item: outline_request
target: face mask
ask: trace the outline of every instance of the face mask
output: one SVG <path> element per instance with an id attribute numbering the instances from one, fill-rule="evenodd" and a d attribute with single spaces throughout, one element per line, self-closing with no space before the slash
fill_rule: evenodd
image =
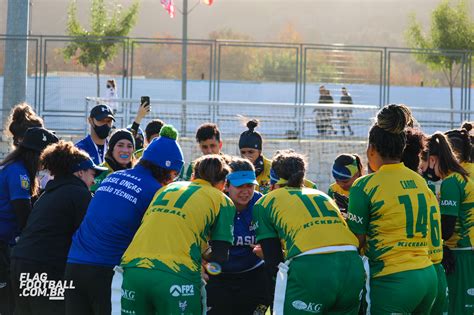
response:
<path id="1" fill-rule="evenodd" d="M 427 168 L 424 172 L 423 170 L 422 176 L 426 179 L 431 180 L 429 181 L 435 182 L 439 181 L 441 179 L 440 177 L 436 175 L 434 168 L 427 167 Z"/>
<path id="2" fill-rule="evenodd" d="M 46 186 L 47 183 L 54 178 L 50 173 L 48 170 L 40 170 L 37 175 L 38 181 L 39 179 L 40 189 L 43 190 L 44 190 Z"/>
<path id="3" fill-rule="evenodd" d="M 95 132 L 100 139 L 106 139 L 108 136 L 111 130 L 111 127 L 107 124 L 103 124 L 105 125 L 99 126 L 94 125 L 93 128 Z"/>

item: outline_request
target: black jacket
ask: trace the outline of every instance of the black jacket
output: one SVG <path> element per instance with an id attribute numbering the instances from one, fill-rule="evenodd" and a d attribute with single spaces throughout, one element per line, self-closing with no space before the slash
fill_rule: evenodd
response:
<path id="1" fill-rule="evenodd" d="M 34 206 L 25 228 L 21 234 L 19 241 L 12 251 L 12 258 L 20 259 L 24 259 L 50 265 L 57 268 L 64 269 L 73 234 L 80 225 L 85 214 L 89 203 L 92 197 L 86 184 L 80 179 L 73 175 L 65 177 L 56 178 L 47 183 L 44 193 L 40 197 Z"/>

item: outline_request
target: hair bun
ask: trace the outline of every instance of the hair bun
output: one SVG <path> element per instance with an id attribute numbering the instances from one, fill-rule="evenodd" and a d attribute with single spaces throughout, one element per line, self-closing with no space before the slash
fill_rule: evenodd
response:
<path id="1" fill-rule="evenodd" d="M 382 129 L 388 132 L 395 134 L 402 134 L 407 126 L 408 122 L 413 121 L 410 110 L 406 106 L 402 105 L 394 104 L 389 105 L 385 106 L 378 112 L 377 116 L 377 120 L 376 124 Z"/>
<path id="2" fill-rule="evenodd" d="M 470 131 L 471 131 L 473 127 L 471 122 L 465 122 L 463 123 L 461 128 L 464 129 L 469 132 Z"/>
<path id="3" fill-rule="evenodd" d="M 164 125 L 161 129 L 159 135 L 162 137 L 166 137 L 176 141 L 178 137 L 178 131 L 171 125 Z"/>
<path id="4" fill-rule="evenodd" d="M 249 131 L 253 132 L 256 127 L 258 126 L 259 122 L 259 121 L 255 119 L 251 119 L 253 120 L 248 121 L 246 125 L 248 127 Z"/>

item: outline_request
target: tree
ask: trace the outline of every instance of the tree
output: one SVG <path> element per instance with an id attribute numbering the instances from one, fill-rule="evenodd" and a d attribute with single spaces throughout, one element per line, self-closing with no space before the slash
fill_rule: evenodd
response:
<path id="1" fill-rule="evenodd" d="M 415 58 L 429 67 L 434 70 L 442 70 L 448 82 L 450 89 L 450 96 L 451 110 L 454 107 L 453 88 L 460 72 L 462 63 L 465 62 L 464 53 L 457 53 L 455 54 L 443 51 L 462 50 L 470 50 L 474 49 L 474 24 L 470 19 L 468 6 L 465 0 L 460 0 L 457 5 L 451 6 L 450 0 L 443 0 L 436 8 L 433 12 L 431 18 L 431 28 L 429 34 L 424 34 L 421 26 L 413 13 L 410 17 L 410 22 L 406 34 L 407 43 L 412 48 L 417 48 L 435 50 L 436 53 L 424 53 L 416 54 Z"/>
<path id="2" fill-rule="evenodd" d="M 122 10 L 121 6 L 115 3 L 110 12 L 106 8 L 105 0 L 92 0 L 90 22 L 90 32 L 81 26 L 77 17 L 77 9 L 75 0 L 69 4 L 67 30 L 68 35 L 74 37 L 73 41 L 64 49 L 63 53 L 65 58 L 75 60 L 85 67 L 94 66 L 97 80 L 97 96 L 100 97 L 100 70 L 104 68 L 105 64 L 113 58 L 117 54 L 120 41 L 118 37 L 126 37 L 135 24 L 138 11 L 138 2 L 134 2 L 128 10 Z"/>

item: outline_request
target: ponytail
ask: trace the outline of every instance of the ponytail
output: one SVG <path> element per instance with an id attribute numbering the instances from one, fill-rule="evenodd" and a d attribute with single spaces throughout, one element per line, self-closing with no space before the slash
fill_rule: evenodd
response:
<path id="1" fill-rule="evenodd" d="M 306 170 L 306 164 L 303 156 L 302 155 L 289 150 L 285 150 L 276 154 L 272 162 L 272 168 L 280 179 L 284 179 L 287 180 L 287 186 L 290 187 L 299 188 L 303 187 L 305 174 Z"/>
<path id="2" fill-rule="evenodd" d="M 445 176 L 451 172 L 456 172 L 460 174 L 467 181 L 469 175 L 467 171 L 462 167 L 456 158 L 454 154 L 450 144 L 445 135 L 440 132 L 435 132 L 432 136 L 428 138 L 428 156 L 437 156 L 439 161 L 439 168 L 441 173 Z"/>

